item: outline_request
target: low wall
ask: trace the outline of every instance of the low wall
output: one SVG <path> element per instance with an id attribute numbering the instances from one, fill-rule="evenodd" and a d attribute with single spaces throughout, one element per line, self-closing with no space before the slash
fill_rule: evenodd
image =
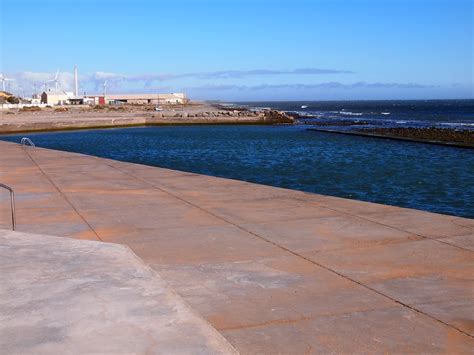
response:
<path id="1" fill-rule="evenodd" d="M 205 112 L 200 115 L 190 115 L 186 113 L 177 113 L 170 115 L 159 113 L 146 117 L 94 117 L 80 118 L 62 117 L 34 118 L 27 120 L 16 122 L 12 120 L 0 124 L 0 134 L 42 131 L 74 130 L 81 129 L 90 129 L 120 127 L 142 126 L 149 125 L 187 125 L 210 124 L 289 124 L 293 123 L 293 119 L 285 114 L 274 111 L 268 113 L 236 116 L 232 115 L 209 113 Z"/>

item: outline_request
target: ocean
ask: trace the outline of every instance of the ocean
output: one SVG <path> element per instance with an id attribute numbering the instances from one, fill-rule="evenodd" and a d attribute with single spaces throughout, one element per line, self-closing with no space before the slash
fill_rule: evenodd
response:
<path id="1" fill-rule="evenodd" d="M 350 120 L 359 123 L 357 128 L 385 127 L 426 127 L 449 128 L 467 130 L 474 130 L 474 100 L 451 100 L 395 101 L 309 101 L 287 102 L 250 102 L 228 103 L 232 105 L 243 106 L 253 108 L 270 108 L 299 114 L 302 118 L 301 121 L 309 123 L 316 122 L 337 122 Z"/>
<path id="2" fill-rule="evenodd" d="M 27 134 L 37 146 L 42 147 L 82 153 L 125 161 L 198 173 L 305 191 L 466 217 L 474 218 L 474 151 L 470 149 L 391 140 L 308 131 L 306 125 L 200 125 L 124 128 Z M 372 103 L 364 102 L 324 103 L 305 102 L 299 103 L 253 103 L 249 105 L 295 111 L 299 107 L 307 105 L 308 111 L 336 119 L 351 112 L 364 119 L 370 118 L 382 124 L 396 124 L 397 119 L 416 124 L 431 122 L 439 125 L 452 123 L 454 128 L 469 129 L 474 122 L 473 101 L 404 103 L 387 101 Z M 3 140 L 19 142 L 23 135 L 0 135 Z"/>

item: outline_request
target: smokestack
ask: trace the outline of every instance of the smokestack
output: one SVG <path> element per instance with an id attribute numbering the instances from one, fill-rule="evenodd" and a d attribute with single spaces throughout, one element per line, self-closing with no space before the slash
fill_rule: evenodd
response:
<path id="1" fill-rule="evenodd" d="M 74 68 L 74 96 L 78 96 L 79 95 L 78 84 L 78 77 L 77 64 Z"/>

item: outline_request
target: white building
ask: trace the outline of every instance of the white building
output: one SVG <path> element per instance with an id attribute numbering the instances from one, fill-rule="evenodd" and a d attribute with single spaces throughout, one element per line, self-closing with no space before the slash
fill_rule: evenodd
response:
<path id="1" fill-rule="evenodd" d="M 73 96 L 72 93 L 70 93 L 63 91 L 56 91 L 48 90 L 50 91 L 46 91 L 41 94 L 41 103 L 45 103 L 45 104 L 53 106 L 54 105 L 63 105 L 68 103 L 69 98 Z"/>
<path id="2" fill-rule="evenodd" d="M 171 93 L 169 94 L 108 94 L 106 98 L 108 102 L 109 101 L 120 102 L 134 104 L 182 104 L 188 101 L 184 93 Z"/>

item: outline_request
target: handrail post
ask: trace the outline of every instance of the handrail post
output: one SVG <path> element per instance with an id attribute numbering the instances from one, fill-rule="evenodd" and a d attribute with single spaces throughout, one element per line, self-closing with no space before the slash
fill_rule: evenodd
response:
<path id="1" fill-rule="evenodd" d="M 10 187 L 4 184 L 0 183 L 0 187 L 5 189 L 9 191 L 10 195 L 10 199 L 11 215 L 12 226 L 12 230 L 15 231 L 16 227 L 15 203 L 14 190 Z"/>
<path id="2" fill-rule="evenodd" d="M 35 145 L 30 138 L 26 137 L 23 137 L 21 140 L 21 145 L 24 146 L 28 145 L 28 144 L 33 147 L 35 147 Z"/>

